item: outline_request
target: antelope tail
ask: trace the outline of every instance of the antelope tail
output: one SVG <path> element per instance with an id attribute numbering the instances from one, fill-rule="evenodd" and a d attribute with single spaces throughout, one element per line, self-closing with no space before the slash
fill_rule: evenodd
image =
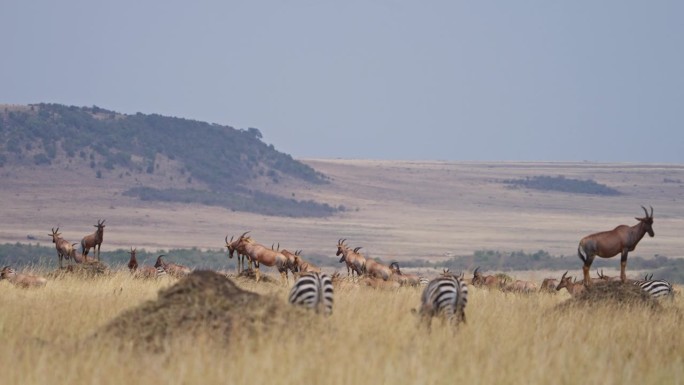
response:
<path id="1" fill-rule="evenodd" d="M 581 260 L 586 264 L 587 260 L 587 258 L 585 254 L 581 244 L 578 247 L 578 255 Z"/>

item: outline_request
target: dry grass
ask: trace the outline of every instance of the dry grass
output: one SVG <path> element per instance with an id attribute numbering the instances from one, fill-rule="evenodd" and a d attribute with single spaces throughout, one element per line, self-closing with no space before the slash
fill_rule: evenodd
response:
<path id="1" fill-rule="evenodd" d="M 156 300 L 158 290 L 170 288 L 175 280 L 144 281 L 131 279 L 127 272 L 119 272 L 106 277 L 84 280 L 76 276 L 68 276 L 50 281 L 43 290 L 20 290 L 0 281 L 0 361 L 3 365 L 3 384 L 134 384 L 153 383 L 176 384 L 318 383 L 335 384 L 442 384 L 460 383 L 489 384 L 616 384 L 621 383 L 656 384 L 684 384 L 684 336 L 681 332 L 684 304 L 680 298 L 664 303 L 659 311 L 639 306 L 624 308 L 605 304 L 566 312 L 554 310 L 569 295 L 518 295 L 472 289 L 466 311 L 468 323 L 455 332 L 435 321 L 431 332 L 421 328 L 410 311 L 418 305 L 420 289 L 403 288 L 397 291 L 381 291 L 349 285 L 336 290 L 334 314 L 327 319 L 301 312 L 293 318 L 275 319 L 273 328 L 259 332 L 240 333 L 227 344 L 211 332 L 173 338 L 157 353 L 119 348 L 119 341 L 105 334 L 95 334 L 118 317 Z M 286 302 L 287 287 L 240 280 L 239 285 L 244 289 Z"/>

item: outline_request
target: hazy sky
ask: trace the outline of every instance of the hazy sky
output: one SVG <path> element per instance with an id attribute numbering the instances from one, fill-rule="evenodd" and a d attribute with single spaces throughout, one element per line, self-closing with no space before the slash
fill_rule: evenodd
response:
<path id="1" fill-rule="evenodd" d="M 684 162 L 684 1 L 400 1 L 396 0 L 334 1 L 101 1 L 3 0 L 0 9 L 0 103 L 22 104 L 44 102 L 100 107 L 125 113 L 158 113 L 244 128 L 259 127 L 266 142 L 297 157 L 470 160 L 519 160 Z"/>

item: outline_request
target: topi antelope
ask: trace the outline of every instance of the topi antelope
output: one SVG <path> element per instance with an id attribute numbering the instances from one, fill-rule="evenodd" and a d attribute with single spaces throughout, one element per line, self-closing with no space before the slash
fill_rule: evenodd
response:
<path id="1" fill-rule="evenodd" d="M 391 268 L 381 263 L 369 258 L 366 262 L 363 268 L 363 272 L 369 276 L 379 278 L 385 281 L 390 279 L 394 273 Z"/>
<path id="2" fill-rule="evenodd" d="M 52 227 L 52 234 L 48 235 L 52 237 L 52 240 L 55 245 L 58 254 L 59 262 L 59 266 L 61 270 L 63 267 L 62 262 L 63 258 L 69 260 L 74 253 L 72 244 L 62 238 L 58 227 L 56 230 Z"/>
<path id="3" fill-rule="evenodd" d="M 275 266 L 280 274 L 283 281 L 287 284 L 288 278 L 288 269 L 290 269 L 290 263 L 287 257 L 280 252 L 268 248 L 260 244 L 255 243 L 250 237 L 245 237 L 244 234 L 238 239 L 236 250 L 240 253 L 248 256 L 254 263 L 257 283 L 260 279 L 260 265 L 263 264 L 269 267 Z"/>
<path id="4" fill-rule="evenodd" d="M 0 272 L 0 280 L 6 279 L 15 286 L 23 288 L 33 288 L 42 287 L 46 285 L 47 281 L 44 277 L 32 275 L 18 273 L 13 269 L 9 266 L 5 266 Z"/>
<path id="5" fill-rule="evenodd" d="M 295 272 L 300 273 L 321 273 L 321 269 L 317 266 L 304 260 L 301 256 L 301 250 L 298 250 L 292 253 L 285 249 L 280 251 L 289 258 L 288 259 L 292 258 L 293 275 Z"/>
<path id="6" fill-rule="evenodd" d="M 167 274 L 176 278 L 181 278 L 191 273 L 192 271 L 191 269 L 185 266 L 173 263 L 168 263 L 163 260 L 164 255 L 159 255 L 154 266 L 156 269 L 162 268 Z"/>
<path id="7" fill-rule="evenodd" d="M 479 271 L 479 266 L 474 271 L 472 281 L 471 281 L 473 286 L 480 287 L 484 286 L 490 289 L 497 288 L 501 288 L 501 282 L 499 277 L 491 275 L 483 276 Z"/>
<path id="8" fill-rule="evenodd" d="M 144 265 L 140 267 L 137 261 L 136 254 L 136 250 L 132 246 L 130 252 L 129 250 L 130 258 L 128 265 L 127 265 L 133 277 L 147 279 L 156 278 L 160 275 L 166 275 L 165 271 L 161 265 L 159 268 L 152 267 L 154 266 Z"/>
<path id="9" fill-rule="evenodd" d="M 93 226 L 97 228 L 95 232 L 86 236 L 82 238 L 81 243 L 82 254 L 87 256 L 90 248 L 94 248 L 94 253 L 96 253 L 98 262 L 100 259 L 100 250 L 103 239 L 104 224 L 105 220 L 98 220 L 98 224 Z"/>
<path id="10" fill-rule="evenodd" d="M 421 285 L 421 277 L 417 275 L 413 274 L 406 274 L 401 271 L 398 262 L 394 261 L 389 266 L 393 273 L 392 279 L 397 281 L 403 286 L 417 286 Z"/>
<path id="11" fill-rule="evenodd" d="M 545 278 L 542 283 L 540 287 L 539 292 L 550 293 L 555 294 L 556 292 L 556 287 L 558 283 L 558 280 L 554 278 Z"/>
<path id="12" fill-rule="evenodd" d="M 564 288 L 569 292 L 571 296 L 575 297 L 584 292 L 585 288 L 584 284 L 580 282 L 573 282 L 572 279 L 574 277 L 566 277 L 568 270 L 562 276 L 559 283 L 556 287 L 556 292 Z"/>
<path id="13" fill-rule="evenodd" d="M 352 279 L 355 271 L 357 275 L 357 277 L 363 274 L 365 263 L 366 265 L 366 258 L 358 252 L 362 247 L 358 247 L 353 250 L 348 247 L 345 243 L 346 239 L 338 240 L 336 256 L 342 255 L 339 261 L 340 263 L 345 262 L 347 267 L 348 276 L 351 274 Z"/>
<path id="14" fill-rule="evenodd" d="M 502 288 L 503 291 L 521 293 L 529 293 L 536 292 L 538 289 L 537 285 L 533 282 L 520 280 L 516 280 Z"/>
<path id="15" fill-rule="evenodd" d="M 250 232 L 248 231 L 239 236 L 241 237 L 234 241 L 232 235 L 230 241 L 228 240 L 227 236 L 225 237 L 226 247 L 228 251 L 228 255 L 231 260 L 235 252 L 236 252 L 240 239 Z M 247 257 L 246 255 L 241 253 L 238 250 L 237 255 L 237 270 L 238 274 L 244 270 L 244 266 L 245 258 L 248 258 L 248 263 L 251 270 L 252 266 L 252 260 Z"/>
<path id="16" fill-rule="evenodd" d="M 651 238 L 654 236 L 653 226 L 653 209 L 651 206 L 651 213 L 649 214 L 644 206 L 641 206 L 646 216 L 642 218 L 635 218 L 640 222 L 634 226 L 620 225 L 610 231 L 606 231 L 592 234 L 581 239 L 578 248 L 578 256 L 584 263 L 583 267 L 584 285 L 590 285 L 591 283 L 589 272 L 595 256 L 606 258 L 610 258 L 621 253 L 621 261 L 620 265 L 621 269 L 620 278 L 623 283 L 627 280 L 625 271 L 627 262 L 627 257 L 629 252 L 634 250 L 636 246 L 647 232 Z"/>

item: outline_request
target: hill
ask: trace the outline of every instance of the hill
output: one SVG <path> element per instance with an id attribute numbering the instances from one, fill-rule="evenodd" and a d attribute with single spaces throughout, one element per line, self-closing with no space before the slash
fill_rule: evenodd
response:
<path id="1" fill-rule="evenodd" d="M 128 182 L 131 187 L 123 193 L 148 201 L 193 202 L 224 207 L 234 210 L 293 217 L 330 215 L 338 210 L 325 203 L 296 200 L 282 193 L 281 185 L 303 184 L 312 185 L 328 183 L 323 174 L 264 143 L 260 131 L 255 128 L 240 130 L 227 126 L 153 114 L 126 115 L 96 107 L 77 107 L 52 104 L 37 104 L 28 106 L 0 106 L 0 167 L 38 167 L 56 171 L 65 170 L 78 171 L 72 177 L 84 178 L 117 179 Z"/>

